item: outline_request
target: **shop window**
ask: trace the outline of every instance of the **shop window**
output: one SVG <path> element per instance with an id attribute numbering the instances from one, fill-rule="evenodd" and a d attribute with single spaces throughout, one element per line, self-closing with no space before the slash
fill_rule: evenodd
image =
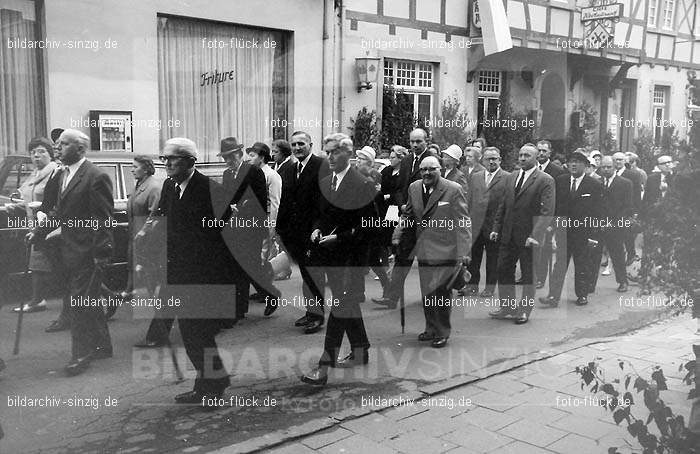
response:
<path id="1" fill-rule="evenodd" d="M 669 87 L 662 86 L 654 85 L 652 110 L 653 120 L 653 135 L 655 145 L 660 145 L 664 130 L 664 124 L 667 123 L 668 108 L 667 104 L 669 91 Z"/>
<path id="2" fill-rule="evenodd" d="M 486 70 L 479 72 L 478 85 L 478 95 L 477 118 L 478 122 L 477 131 L 477 135 L 481 134 L 483 124 L 485 119 L 497 119 L 500 115 L 500 99 L 502 87 L 502 73 L 499 71 Z"/>
<path id="3" fill-rule="evenodd" d="M 384 59 L 384 82 L 385 86 L 393 88 L 397 96 L 403 96 L 408 105 L 412 106 L 413 112 L 415 117 L 423 119 L 427 119 L 432 118 L 433 110 L 433 100 L 435 95 L 434 84 L 435 65 L 429 63 L 388 59 Z"/>
<path id="4" fill-rule="evenodd" d="M 11 2 L 0 2 L 0 64 L 2 71 L 0 78 L 0 148 L 0 158 L 12 154 L 26 154 L 28 142 L 35 136 L 46 136 L 45 98 L 43 86 L 45 78 L 42 63 L 42 49 L 27 48 L 26 43 L 31 41 L 35 42 L 45 38 L 40 36 L 40 19 L 35 2 L 27 0 L 18 0 Z"/>
<path id="5" fill-rule="evenodd" d="M 170 137 L 183 136 L 194 140 L 200 151 L 202 161 L 216 161 L 222 137 L 233 136 L 248 146 L 257 141 L 267 142 L 276 138 L 286 138 L 292 125 L 288 122 L 288 61 L 289 33 L 287 32 L 177 17 L 158 16 L 159 111 L 162 125 L 169 125 L 161 130 L 161 144 Z"/>

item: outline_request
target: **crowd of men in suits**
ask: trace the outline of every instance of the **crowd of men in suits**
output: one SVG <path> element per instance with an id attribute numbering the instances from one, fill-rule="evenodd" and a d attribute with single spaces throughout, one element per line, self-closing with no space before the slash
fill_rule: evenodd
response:
<path id="1" fill-rule="evenodd" d="M 316 368 L 301 378 L 311 385 L 326 385 L 329 367 L 353 367 L 368 364 L 370 343 L 359 306 L 365 301 L 365 276 L 377 235 L 387 239 L 383 246 L 392 251 L 394 265 L 381 297 L 372 301 L 390 309 L 396 308 L 412 264 L 417 260 L 426 328 L 417 338 L 439 349 L 446 345 L 451 332 L 450 312 L 453 288 L 461 295 L 497 296 L 501 306 L 489 316 L 527 324 L 534 307 L 535 290 L 549 281 L 548 295 L 539 299 L 544 309 L 559 305 L 567 269 L 573 257 L 576 305 L 585 305 L 595 290 L 604 249 L 613 265 L 619 293 L 628 290 L 626 266 L 636 259 L 634 221 L 664 196 L 672 180 L 673 161 L 667 156 L 658 157 L 658 171 L 649 175 L 643 188 L 641 172 L 625 165 L 629 159 L 622 152 L 594 159 L 579 149 L 570 154 L 564 168 L 551 161 L 552 145 L 546 140 L 521 145 L 515 171 L 501 169 L 502 151 L 479 138 L 463 149 L 454 143 L 442 151 L 429 145 L 427 132 L 417 128 L 409 134 L 410 151 L 398 146 L 392 149 L 392 164 L 380 173 L 370 171 L 376 153 L 368 146 L 356 152 L 351 138 L 339 132 L 323 138 L 321 154 L 314 154 L 312 137 L 304 131 L 293 132 L 291 141 L 275 140 L 271 148 L 259 141 L 246 149 L 233 136 L 222 139 L 219 156 L 227 163 L 222 185 L 197 171 L 198 146 L 186 137 L 167 140 L 160 155 L 167 173 L 157 206 L 137 237 L 143 242 L 162 240 L 165 252 L 160 299 L 176 298 L 181 304 L 156 312 L 143 347 L 167 346 L 170 329 L 176 318 L 187 354 L 198 373 L 193 390 L 175 397 L 178 403 L 217 402 L 230 380 L 217 351 L 215 336 L 247 315 L 251 284 L 266 303 L 264 316 L 276 311 L 281 293 L 273 284 L 268 252 L 276 237 L 302 276 L 305 314 L 294 323 L 309 335 L 326 326 L 323 354 Z M 40 210 L 63 224 L 61 233 L 43 226 L 28 234 L 29 242 L 55 243 L 62 257 L 62 271 L 72 296 L 98 297 L 101 277 L 113 245 L 109 221 L 114 207 L 110 180 L 84 157 L 90 141 L 81 131 L 65 130 L 57 140 L 56 152 L 64 167 L 47 184 L 47 195 Z M 92 304 L 71 304 L 72 357 L 65 371 L 73 376 L 86 370 L 91 361 L 112 356 L 112 345 L 102 308 Z M 368 227 L 368 219 L 385 220 L 387 204 L 396 205 L 401 218 L 388 233 Z M 77 225 L 76 219 L 98 219 L 98 229 Z M 340 359 L 341 344 L 347 333 L 351 353 Z M 483 257 L 486 261 L 483 291 L 479 292 Z M 357 155 L 358 166 L 350 164 Z"/>

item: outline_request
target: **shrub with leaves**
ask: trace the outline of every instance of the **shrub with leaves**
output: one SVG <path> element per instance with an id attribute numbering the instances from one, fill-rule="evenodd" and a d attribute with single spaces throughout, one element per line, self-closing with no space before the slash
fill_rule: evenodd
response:
<path id="1" fill-rule="evenodd" d="M 368 111 L 367 107 L 363 107 L 354 119 L 351 119 L 352 126 L 348 128 L 351 132 L 351 136 L 355 148 L 361 148 L 365 146 L 369 146 L 375 149 L 379 154 L 378 144 L 379 146 L 379 133 L 377 128 L 376 113 L 374 110 Z"/>
<path id="2" fill-rule="evenodd" d="M 389 149 L 394 145 L 401 145 L 409 149 L 409 137 L 410 131 L 417 127 L 423 128 L 429 136 L 430 132 L 428 127 L 425 123 L 425 119 L 419 119 L 415 117 L 412 104 L 404 93 L 403 89 L 397 90 L 390 86 L 384 89 L 381 122 L 380 141 L 382 149 Z"/>
<path id="3" fill-rule="evenodd" d="M 442 150 L 452 144 L 456 144 L 463 148 L 466 144 L 473 131 L 473 127 L 469 121 L 467 112 L 463 109 L 459 100 L 456 94 L 443 100 L 441 108 L 441 114 L 436 120 L 436 124 L 431 124 L 432 134 L 432 142 L 437 144 Z"/>
<path id="4" fill-rule="evenodd" d="M 512 104 L 501 102 L 500 119 L 514 120 L 515 128 L 490 125 L 482 129 L 482 135 L 486 140 L 488 145 L 497 147 L 501 152 L 501 156 L 503 160 L 502 166 L 507 170 L 511 170 L 517 161 L 518 151 L 523 144 L 530 142 L 534 142 L 534 128 L 521 126 L 527 124 L 528 117 L 527 113 L 520 111 L 516 111 Z"/>
<path id="5" fill-rule="evenodd" d="M 572 151 L 578 148 L 584 148 L 593 146 L 597 146 L 598 143 L 595 138 L 598 125 L 598 112 L 588 103 L 584 101 L 576 106 L 574 110 L 579 111 L 583 118 L 583 125 L 575 124 L 571 124 L 567 135 L 566 150 Z"/>
<path id="6" fill-rule="evenodd" d="M 575 368 L 575 372 L 579 374 L 581 379 L 581 389 L 587 388 L 602 402 L 601 406 L 612 413 L 612 417 L 617 425 L 626 422 L 628 431 L 639 443 L 643 449 L 643 454 L 689 454 L 700 453 L 700 435 L 694 433 L 689 430 L 682 415 L 675 415 L 670 407 L 666 405 L 662 397 L 662 392 L 668 389 L 663 371 L 660 367 L 654 367 L 650 379 L 643 378 L 629 361 L 617 360 L 623 377 L 610 381 L 606 380 L 604 371 L 596 361 Z M 683 380 L 684 384 L 693 385 L 695 379 L 696 361 L 692 360 L 681 366 L 680 370 L 685 369 L 687 372 Z M 688 399 L 694 399 L 700 396 L 697 384 L 689 393 Z M 649 412 L 647 416 L 632 412 L 644 411 L 640 405 L 634 406 L 635 401 L 641 401 Z M 608 453 L 613 454 L 618 453 L 617 447 L 610 447 Z"/>

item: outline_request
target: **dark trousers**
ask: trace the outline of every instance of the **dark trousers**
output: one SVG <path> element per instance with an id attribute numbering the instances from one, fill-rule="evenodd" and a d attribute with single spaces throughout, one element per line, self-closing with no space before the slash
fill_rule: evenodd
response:
<path id="1" fill-rule="evenodd" d="M 359 284 L 352 285 L 351 281 L 359 278 L 363 280 L 361 267 L 326 267 L 325 272 L 331 290 L 333 300 L 327 325 L 324 343 L 324 352 L 319 362 L 319 366 L 335 366 L 344 337 L 346 333 L 353 351 L 368 349 L 370 345 L 361 312 L 359 299 L 349 296 L 354 292 L 345 290 L 352 287 L 359 288 Z"/>
<path id="2" fill-rule="evenodd" d="M 489 240 L 488 235 L 482 231 L 476 238 L 472 246 L 471 254 L 472 260 L 468 267 L 468 271 L 472 275 L 468 285 L 478 287 L 480 280 L 480 270 L 485 249 L 486 255 L 486 290 L 494 291 L 498 280 L 498 252 L 499 246 L 497 242 Z"/>
<path id="3" fill-rule="evenodd" d="M 603 241 L 609 253 L 610 259 L 612 263 L 615 275 L 616 282 L 619 284 L 628 283 L 623 244 L 625 237 L 624 231 L 619 229 L 610 229 L 605 232 L 603 236 Z"/>
<path id="4" fill-rule="evenodd" d="M 549 295 L 559 300 L 562 292 L 563 286 L 569 263 L 572 257 L 574 262 L 574 289 L 577 297 L 586 297 L 589 293 L 591 289 L 593 280 L 593 272 L 597 273 L 597 268 L 593 271 L 593 262 L 591 258 L 591 251 L 588 245 L 588 240 L 587 235 L 576 233 L 569 233 L 565 232 L 557 232 L 557 245 L 556 260 L 550 281 L 549 290 Z"/>
<path id="5" fill-rule="evenodd" d="M 228 373 L 225 369 L 218 353 L 218 349 L 215 339 L 220 330 L 219 320 L 203 319 L 193 319 L 178 317 L 179 327 L 187 355 L 197 372 L 193 390 L 200 393 L 220 395 L 230 383 Z"/>
<path id="6" fill-rule="evenodd" d="M 450 321 L 451 309 L 451 290 L 447 286 L 451 278 L 455 267 L 454 264 L 443 264 L 437 265 L 425 263 L 419 261 L 419 275 L 425 320 L 425 332 L 438 337 L 448 338 L 451 333 L 451 325 Z"/>
<path id="7" fill-rule="evenodd" d="M 157 311 L 150 323 L 146 336 L 146 340 L 161 343 L 167 343 L 172 326 L 174 322 L 174 318 L 166 317 L 160 317 Z"/>
<path id="8" fill-rule="evenodd" d="M 624 245 L 626 252 L 627 256 L 627 260 L 631 259 L 636 255 L 635 242 L 637 234 L 632 231 L 633 230 L 628 228 L 624 230 Z"/>
<path id="9" fill-rule="evenodd" d="M 553 249 L 552 240 L 554 235 L 553 232 L 548 231 L 545 232 L 544 243 L 537 251 L 537 256 L 535 264 L 535 273 L 536 281 L 544 283 L 546 280 L 552 269 L 551 265 Z"/>
<path id="10" fill-rule="evenodd" d="M 84 357 L 98 348 L 111 352 L 112 348 L 111 341 L 106 319 L 102 305 L 89 305 L 82 303 L 80 297 L 87 297 L 89 302 L 100 299 L 101 273 L 91 264 L 65 271 L 71 297 L 69 312 L 69 317 L 71 329 L 72 349 L 72 359 Z"/>
<path id="11" fill-rule="evenodd" d="M 304 246 L 301 246 L 294 242 L 288 242 L 284 243 L 285 239 L 283 238 L 284 246 L 290 257 L 297 264 L 299 268 L 303 283 L 302 290 L 302 294 L 305 300 L 309 302 L 306 306 L 306 317 L 313 319 L 324 320 L 324 309 L 323 304 L 316 304 L 324 301 L 325 281 L 325 277 L 323 271 L 318 267 L 313 265 L 313 261 L 310 256 L 307 256 L 307 251 Z"/>
<path id="12" fill-rule="evenodd" d="M 392 269 L 391 276 L 389 284 L 384 293 L 384 297 L 388 298 L 394 301 L 398 301 L 403 292 L 405 281 L 413 263 L 414 257 L 412 251 L 406 251 L 401 248 L 398 248 L 395 258 L 394 265 Z"/>
<path id="13" fill-rule="evenodd" d="M 385 289 L 389 283 L 389 278 L 386 269 L 388 261 L 388 255 L 387 248 L 383 245 L 376 241 L 372 241 L 368 249 L 368 263 L 379 279 L 382 289 Z"/>
<path id="14" fill-rule="evenodd" d="M 512 240 L 508 243 L 502 243 L 499 248 L 498 265 L 498 276 L 499 297 L 501 309 L 509 313 L 517 315 L 524 313 L 530 315 L 534 305 L 535 288 L 533 284 L 533 264 L 534 252 L 532 247 L 516 244 Z M 522 284 L 523 289 L 521 299 L 516 299 L 515 278 L 515 271 L 518 261 L 520 265 Z"/>

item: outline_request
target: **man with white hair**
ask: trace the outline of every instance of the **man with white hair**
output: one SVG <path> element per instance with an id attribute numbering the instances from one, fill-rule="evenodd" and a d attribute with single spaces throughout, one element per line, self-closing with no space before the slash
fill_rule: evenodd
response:
<path id="1" fill-rule="evenodd" d="M 626 178 L 632 182 L 633 186 L 633 197 L 631 209 L 632 218 L 636 220 L 642 208 L 642 200 L 641 196 L 642 190 L 642 178 L 639 172 L 627 167 L 627 156 L 621 152 L 615 152 L 612 157 L 615 171 L 615 176 Z M 627 256 L 626 261 L 626 266 L 630 265 L 639 258 L 636 252 L 635 245 L 635 241 L 637 234 L 632 228 L 628 228 L 625 237 L 625 247 Z"/>
<path id="2" fill-rule="evenodd" d="M 72 358 L 64 371 L 71 377 L 85 371 L 93 360 L 108 358 L 112 356 L 111 340 L 102 306 L 99 302 L 103 268 L 109 263 L 113 247 L 113 235 L 110 228 L 114 205 L 110 177 L 86 159 L 85 154 L 89 149 L 89 137 L 80 131 L 68 128 L 61 134 L 55 147 L 56 155 L 63 163 L 58 182 L 58 194 L 53 219 L 62 226 L 53 231 L 50 227 L 39 227 L 26 238 L 31 242 L 41 238 L 57 246 L 62 280 L 67 283 L 71 300 L 69 314 L 72 344 Z"/>
<path id="3" fill-rule="evenodd" d="M 176 403 L 197 404 L 209 409 L 215 408 L 218 400 L 231 381 L 218 353 L 215 337 L 223 329 L 232 327 L 235 322 L 230 296 L 235 290 L 233 281 L 236 268 L 231 250 L 235 239 L 228 222 L 231 212 L 225 192 L 222 186 L 196 170 L 197 149 L 193 141 L 185 138 L 172 138 L 165 143 L 161 156 L 168 178 L 163 185 L 158 211 L 160 219 L 168 228 L 163 231 L 167 247 L 166 275 L 160 298 L 164 301 L 178 301 L 178 307 L 168 307 L 162 315 L 177 316 L 180 331 L 187 354 L 197 372 L 193 390 L 176 396 Z M 221 225 L 227 226 L 222 230 Z"/>

